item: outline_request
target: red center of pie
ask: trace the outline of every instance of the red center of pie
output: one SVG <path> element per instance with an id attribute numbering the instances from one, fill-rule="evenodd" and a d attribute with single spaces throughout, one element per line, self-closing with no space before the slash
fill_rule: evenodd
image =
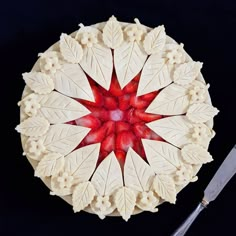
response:
<path id="1" fill-rule="evenodd" d="M 144 112 L 157 95 L 158 91 L 146 94 L 138 97 L 136 96 L 140 75 L 136 76 L 133 80 L 122 89 L 121 89 L 116 76 L 114 72 L 113 74 L 110 89 L 107 91 L 90 78 L 88 78 L 96 102 L 85 101 L 87 100 L 77 99 L 80 103 L 86 107 L 92 113 L 69 123 L 91 128 L 91 130 L 78 146 L 78 148 L 91 144 L 97 143 L 101 143 L 101 146 L 99 159 L 99 163 L 113 150 L 121 164 L 123 164 L 129 147 L 132 147 L 142 158 L 146 159 L 141 139 L 162 140 L 158 135 L 146 126 L 146 123 L 162 118 L 162 116 Z"/>

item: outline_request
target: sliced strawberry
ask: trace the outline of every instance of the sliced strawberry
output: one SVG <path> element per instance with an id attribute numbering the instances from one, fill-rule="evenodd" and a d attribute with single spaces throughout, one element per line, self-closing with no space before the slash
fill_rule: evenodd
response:
<path id="1" fill-rule="evenodd" d="M 118 161 L 119 161 L 121 168 L 123 169 L 124 164 L 125 162 L 126 152 L 122 150 L 116 150 L 115 153 L 116 156 Z"/>
<path id="2" fill-rule="evenodd" d="M 117 109 L 117 107 L 118 105 L 115 97 L 107 96 L 109 97 L 104 97 L 104 107 L 109 110 L 113 110 Z"/>
<path id="3" fill-rule="evenodd" d="M 138 154 L 142 156 L 140 157 L 144 157 L 142 158 L 146 159 L 146 156 L 144 148 L 142 143 L 140 141 L 139 147 L 140 151 L 138 152 L 141 154 Z"/>
<path id="4" fill-rule="evenodd" d="M 90 106 L 94 107 L 95 105 L 95 103 L 90 101 L 80 99 L 76 99 L 76 100 L 87 108 L 89 109 L 89 107 L 92 107 Z"/>
<path id="5" fill-rule="evenodd" d="M 108 152 L 104 151 L 101 149 L 99 155 L 98 161 L 97 162 L 97 166 L 110 154 Z"/>
<path id="6" fill-rule="evenodd" d="M 111 84 L 109 91 L 111 94 L 112 95 L 117 97 L 123 95 L 123 91 L 122 91 L 118 81 L 115 74 L 113 74 Z"/>
<path id="7" fill-rule="evenodd" d="M 100 127 L 101 125 L 101 123 L 99 119 L 91 115 L 87 115 L 87 116 L 82 117 L 76 120 L 75 121 L 75 122 L 77 125 L 87 127 L 92 129 L 96 129 Z"/>
<path id="8" fill-rule="evenodd" d="M 132 81 L 137 82 L 139 82 L 141 74 L 142 73 L 140 73 L 136 75 Z"/>
<path id="9" fill-rule="evenodd" d="M 129 109 L 126 115 L 126 119 L 128 123 L 132 124 L 137 123 L 142 121 L 136 116 L 135 115 L 135 109 L 133 108 L 131 109 Z"/>
<path id="10" fill-rule="evenodd" d="M 117 134 L 116 143 L 116 148 L 124 151 L 127 152 L 129 147 L 133 147 L 135 143 L 136 138 L 134 134 L 132 132 L 128 131 L 122 131 L 121 133 Z"/>
<path id="11" fill-rule="evenodd" d="M 74 125 L 76 125 L 76 124 L 75 120 L 71 121 L 65 123 L 67 124 Z"/>
<path id="12" fill-rule="evenodd" d="M 88 79 L 96 102 L 91 102 L 81 99 L 75 99 L 87 108 L 92 113 L 74 121 L 68 122 L 68 124 L 84 126 L 92 129 L 76 148 L 80 148 L 93 143 L 101 143 L 101 147 L 99 157 L 97 164 L 99 164 L 110 152 L 114 151 L 122 169 L 123 168 L 127 151 L 131 146 L 142 158 L 146 158 L 143 146 L 140 139 L 149 139 L 163 141 L 165 141 L 149 128 L 145 125 L 147 123 L 164 117 L 162 116 L 144 112 L 159 92 L 158 91 L 146 94 L 138 97 L 136 95 L 140 78 L 140 73 L 129 83 L 122 89 L 121 89 L 115 73 L 113 73 L 110 89 L 106 90 L 88 76 Z"/>
<path id="13" fill-rule="evenodd" d="M 149 122 L 160 119 L 161 118 L 163 117 L 160 115 L 153 114 L 149 113 L 145 113 L 145 110 L 144 109 L 140 110 L 136 109 L 134 113 L 135 115 L 136 116 L 143 121 L 148 122 Z"/>
<path id="14" fill-rule="evenodd" d="M 165 140 L 154 132 L 152 130 L 150 139 L 158 141 L 163 141 Z"/>
<path id="15" fill-rule="evenodd" d="M 108 111 L 106 109 L 98 107 L 89 107 L 88 109 L 91 111 L 93 116 L 98 118 L 102 121 L 106 121 L 111 119 L 110 118 Z"/>
<path id="16" fill-rule="evenodd" d="M 131 106 L 135 107 L 133 108 L 142 109 L 147 108 L 149 104 L 149 102 L 144 100 L 141 98 L 136 96 L 136 93 L 132 93 L 134 94 L 131 94 L 130 102 Z"/>
<path id="17" fill-rule="evenodd" d="M 83 139 L 76 148 L 76 149 L 86 146 L 87 144 L 85 140 L 86 139 Z"/>
<path id="18" fill-rule="evenodd" d="M 132 81 L 125 86 L 123 90 L 125 93 L 136 93 L 138 86 L 138 82 L 132 80 Z"/>
<path id="19" fill-rule="evenodd" d="M 92 86 L 92 90 L 94 97 L 95 101 L 94 105 L 97 106 L 101 107 L 104 103 L 103 97 L 98 87 L 94 86 Z"/>
<path id="20" fill-rule="evenodd" d="M 121 121 L 117 121 L 116 124 L 116 132 L 119 133 L 123 131 L 129 131 L 131 127 L 130 124 L 129 124 L 126 122 Z"/>
<path id="21" fill-rule="evenodd" d="M 101 143 L 103 140 L 106 134 L 106 130 L 102 127 L 98 128 L 100 129 L 95 130 L 91 130 L 85 138 L 85 140 L 84 138 L 86 144 L 89 145 L 87 144 Z"/>
<path id="22" fill-rule="evenodd" d="M 163 115 L 162 118 L 166 118 L 170 117 L 170 115 Z"/>
<path id="23" fill-rule="evenodd" d="M 104 88 L 100 86 L 99 88 L 101 93 L 104 97 L 107 96 L 111 96 L 111 95 L 109 91 L 110 90 L 107 90 Z"/>
<path id="24" fill-rule="evenodd" d="M 137 137 L 142 138 L 150 139 L 152 131 L 144 124 L 146 123 L 135 123 L 133 127 L 134 133 Z"/>
<path id="25" fill-rule="evenodd" d="M 102 150 L 101 149 L 100 154 L 99 156 L 103 158 L 104 159 L 108 154 L 109 156 L 109 152 Z"/>
<path id="26" fill-rule="evenodd" d="M 136 140 L 136 143 L 133 148 L 135 152 L 139 154 L 141 157 L 146 158 L 144 149 L 142 144 L 139 139 L 137 142 Z"/>
<path id="27" fill-rule="evenodd" d="M 104 140 L 102 141 L 101 145 L 101 149 L 105 151 L 110 153 L 112 151 L 115 149 L 115 134 L 113 133 L 109 134 L 111 135 L 106 136 Z"/>
<path id="28" fill-rule="evenodd" d="M 103 129 L 105 129 L 106 136 L 111 134 L 114 133 L 115 133 L 115 122 L 110 120 L 111 121 L 106 121 L 103 125 Z"/>
<path id="29" fill-rule="evenodd" d="M 93 102 L 81 99 L 75 99 L 79 102 L 85 106 L 89 109 L 89 107 L 99 107 L 103 105 L 104 103 L 103 96 L 101 92 L 100 91 L 100 87 L 98 88 L 95 84 L 95 82 L 91 82 L 92 86 L 91 87 L 93 93 L 94 99 L 95 101 Z"/>
<path id="30" fill-rule="evenodd" d="M 145 130 L 144 124 L 142 123 L 135 123 L 133 126 L 133 131 L 136 136 L 140 138 L 143 137 L 143 134 Z"/>
<path id="31" fill-rule="evenodd" d="M 129 94 L 125 94 L 125 95 L 118 97 L 119 107 L 119 109 L 124 111 L 129 109 L 130 107 L 130 96 Z"/>
<path id="32" fill-rule="evenodd" d="M 146 94 L 139 97 L 140 98 L 144 100 L 150 102 L 148 103 L 152 102 L 153 99 L 157 96 L 158 92 L 152 92 L 147 94 Z"/>
<path id="33" fill-rule="evenodd" d="M 88 75 L 86 75 L 88 80 L 91 87 L 96 86 L 98 85 L 96 81 L 95 81 Z"/>

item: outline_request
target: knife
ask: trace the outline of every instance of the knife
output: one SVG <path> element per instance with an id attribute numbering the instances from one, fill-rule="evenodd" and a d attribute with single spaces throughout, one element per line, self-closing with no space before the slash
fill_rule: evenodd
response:
<path id="1" fill-rule="evenodd" d="M 216 198 L 223 189 L 228 182 L 233 176 L 236 172 L 236 144 L 221 165 L 210 182 L 206 188 L 204 192 L 204 196 L 201 202 L 197 207 L 189 216 L 171 236 L 181 236 L 185 235 L 185 234 L 189 228 L 201 211 L 206 208 L 207 205 L 212 201 L 216 199 Z"/>

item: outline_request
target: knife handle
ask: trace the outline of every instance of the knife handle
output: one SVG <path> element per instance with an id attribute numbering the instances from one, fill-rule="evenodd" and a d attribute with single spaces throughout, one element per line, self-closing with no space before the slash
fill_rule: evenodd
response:
<path id="1" fill-rule="evenodd" d="M 191 225 L 202 210 L 206 208 L 206 205 L 203 203 L 199 203 L 197 207 L 189 216 L 171 236 L 181 236 L 185 235 L 185 234 L 190 227 Z"/>

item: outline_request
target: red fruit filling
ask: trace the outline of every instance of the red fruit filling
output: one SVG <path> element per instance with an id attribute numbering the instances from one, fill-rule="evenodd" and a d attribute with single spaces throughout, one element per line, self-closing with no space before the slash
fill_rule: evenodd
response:
<path id="1" fill-rule="evenodd" d="M 163 139 L 145 125 L 146 123 L 160 119 L 164 116 L 144 112 L 157 95 L 158 91 L 146 94 L 138 97 L 136 96 L 140 75 L 136 76 L 133 80 L 122 89 L 121 89 L 115 73 L 113 73 L 110 89 L 108 91 L 89 78 L 88 79 L 95 98 L 95 102 L 86 101 L 81 99 L 76 100 L 86 107 L 86 108 L 92 112 L 88 115 L 68 123 L 91 128 L 91 130 L 78 146 L 78 148 L 91 144 L 97 143 L 101 143 L 101 146 L 99 159 L 99 163 L 112 151 L 114 151 L 119 162 L 123 165 L 127 151 L 131 146 L 144 160 L 146 158 L 141 139 L 161 140 Z"/>

